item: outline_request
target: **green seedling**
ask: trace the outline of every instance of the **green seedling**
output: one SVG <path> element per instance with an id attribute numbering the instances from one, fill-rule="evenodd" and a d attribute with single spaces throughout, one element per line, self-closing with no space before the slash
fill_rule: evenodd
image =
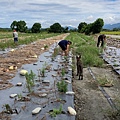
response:
<path id="1" fill-rule="evenodd" d="M 57 115 L 62 113 L 62 105 L 60 105 L 59 109 L 55 109 L 55 107 L 52 112 L 50 112 L 51 117 L 56 117 Z"/>
<path id="2" fill-rule="evenodd" d="M 53 51 L 52 57 L 56 57 L 58 55 L 59 49 L 60 48 L 54 48 L 54 53 Z"/>
<path id="3" fill-rule="evenodd" d="M 17 95 L 19 100 L 20 99 L 23 97 L 21 93 Z"/>
<path id="4" fill-rule="evenodd" d="M 30 73 L 26 73 L 25 75 L 26 81 L 26 86 L 29 92 L 32 92 L 31 88 L 34 86 L 34 80 L 36 75 L 34 74 L 32 70 L 31 69 Z"/>
<path id="5" fill-rule="evenodd" d="M 61 73 L 62 77 L 66 76 L 65 75 L 65 69 L 63 67 Z"/>
<path id="6" fill-rule="evenodd" d="M 48 47 L 48 45 L 44 45 L 44 46 L 45 51 Z"/>
<path id="7" fill-rule="evenodd" d="M 12 109 L 9 104 L 6 104 L 2 106 L 5 108 L 5 112 L 9 114 L 12 114 L 13 113 Z"/>
<path id="8" fill-rule="evenodd" d="M 64 92 L 67 92 L 67 88 L 68 84 L 63 80 L 57 83 L 57 85 L 58 91 L 66 93 Z"/>
<path id="9" fill-rule="evenodd" d="M 43 66 L 41 70 L 40 68 L 40 73 L 42 77 L 45 77 L 45 68 Z"/>

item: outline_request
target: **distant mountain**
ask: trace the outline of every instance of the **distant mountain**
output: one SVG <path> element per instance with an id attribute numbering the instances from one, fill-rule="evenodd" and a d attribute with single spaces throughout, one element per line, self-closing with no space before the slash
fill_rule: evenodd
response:
<path id="1" fill-rule="evenodd" d="M 74 30 L 78 28 L 76 28 L 71 26 L 66 26 L 63 28 L 67 28 L 68 27 L 68 30 Z"/>
<path id="2" fill-rule="evenodd" d="M 115 23 L 117 24 L 107 24 L 103 26 L 103 29 L 107 29 L 112 30 L 114 28 L 120 28 L 120 23 Z"/>

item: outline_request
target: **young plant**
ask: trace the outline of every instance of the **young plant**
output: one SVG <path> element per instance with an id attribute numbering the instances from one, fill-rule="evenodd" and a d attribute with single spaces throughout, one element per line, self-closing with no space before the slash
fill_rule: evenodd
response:
<path id="1" fill-rule="evenodd" d="M 63 80 L 57 83 L 57 85 L 58 91 L 66 93 L 64 92 L 67 92 L 67 88 L 68 84 Z"/>
<path id="2" fill-rule="evenodd" d="M 2 106 L 5 108 L 5 112 L 9 114 L 12 114 L 13 113 L 12 109 L 9 104 L 6 104 Z"/>
<path id="3" fill-rule="evenodd" d="M 45 51 L 48 47 L 48 45 L 44 45 L 44 46 Z"/>
<path id="4" fill-rule="evenodd" d="M 19 100 L 20 99 L 23 97 L 21 93 L 17 95 Z"/>
<path id="5" fill-rule="evenodd" d="M 53 51 L 52 57 L 56 57 L 58 55 L 59 49 L 60 48 L 54 48 L 54 53 Z"/>
<path id="6" fill-rule="evenodd" d="M 32 70 L 31 69 L 30 73 L 26 73 L 25 75 L 26 81 L 26 86 L 29 92 L 31 92 L 31 89 L 34 85 L 34 80 L 36 75 L 34 74 Z"/>
<path id="7" fill-rule="evenodd" d="M 65 75 L 65 69 L 63 67 L 61 73 L 62 77 L 66 76 Z"/>
<path id="8" fill-rule="evenodd" d="M 97 80 L 99 85 L 102 86 L 113 86 L 113 81 L 112 80 L 108 80 L 106 76 L 104 77 L 99 77 L 98 80 Z"/>
<path id="9" fill-rule="evenodd" d="M 45 68 L 43 66 L 42 69 L 40 71 L 41 76 L 44 77 L 45 77 Z"/>
<path id="10" fill-rule="evenodd" d="M 64 56 L 65 61 L 69 60 L 67 58 L 67 56 Z"/>
<path id="11" fill-rule="evenodd" d="M 60 105 L 59 109 L 55 109 L 55 107 L 52 112 L 50 112 L 51 117 L 56 117 L 57 115 L 62 113 L 62 105 Z"/>

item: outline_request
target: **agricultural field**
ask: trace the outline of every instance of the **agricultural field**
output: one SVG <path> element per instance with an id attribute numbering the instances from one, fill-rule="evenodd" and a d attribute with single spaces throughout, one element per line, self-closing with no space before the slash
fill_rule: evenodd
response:
<path id="1" fill-rule="evenodd" d="M 87 36 L 79 33 L 75 33 L 57 34 L 49 34 L 45 33 L 35 34 L 25 34 L 19 33 L 19 39 L 18 46 L 14 45 L 13 39 L 12 37 L 12 33 L 0 33 L 1 34 L 0 43 L 1 52 L 0 57 L 0 61 L 1 65 L 0 72 L 1 76 L 0 77 L 0 87 L 1 91 L 0 92 L 5 92 L 14 86 L 15 85 L 8 81 L 15 77 L 18 71 L 23 65 L 27 64 L 36 63 L 38 59 L 35 55 L 38 56 L 45 52 L 49 51 L 49 47 L 53 44 L 55 44 L 60 40 L 64 39 L 71 40 L 72 42 L 71 50 L 72 54 L 72 67 L 71 65 L 72 71 L 72 88 L 74 93 L 74 108 L 76 111 L 75 119 L 74 117 L 69 118 L 72 120 L 119 120 L 120 118 L 120 97 L 119 99 L 120 93 L 120 77 L 119 73 L 117 73 L 109 63 L 105 61 L 99 52 L 99 50 L 96 46 L 97 40 L 98 35 L 91 36 Z M 82 56 L 82 60 L 84 68 L 83 69 L 83 80 L 78 80 L 78 76 L 76 76 L 76 55 L 78 55 L 79 54 L 83 55 Z M 107 36 L 108 42 L 108 47 L 115 47 L 116 49 L 120 49 L 120 40 L 114 38 L 114 39 L 109 36 Z M 1 113 L 0 115 L 0 119 L 3 120 L 8 120 L 12 119 L 13 120 L 10 115 L 8 115 Z M 9 66 L 17 66 L 17 69 L 11 70 L 9 70 Z M 37 117 L 39 120 L 39 116 L 37 116 L 33 119 L 37 120 Z M 3 101 L 2 96 L 0 96 L 0 100 Z M 55 117 L 51 118 L 49 119 L 55 119 Z M 31 68 L 33 67 L 30 68 L 31 70 L 35 67 Z M 104 33 L 105 34 L 109 35 L 110 34 Z M 7 48 L 7 52 L 4 53 L 5 52 Z M 118 61 L 119 65 L 120 61 Z M 27 111 L 27 108 L 23 108 L 26 109 Z M 115 50 L 112 51 L 115 52 Z M 2 54 L 3 51 L 4 54 Z M 54 56 L 55 57 L 58 55 Z M 45 116 L 44 119 L 45 120 Z"/>
<path id="2" fill-rule="evenodd" d="M 112 35 L 120 35 L 120 31 L 102 31 L 101 34 Z"/>
<path id="3" fill-rule="evenodd" d="M 54 33 L 49 34 L 45 32 L 40 33 L 42 34 L 36 34 L 38 33 L 33 34 L 27 33 L 18 33 L 19 40 L 18 45 L 28 44 L 37 40 L 42 39 L 43 39 L 57 35 L 60 35 L 58 33 L 54 34 L 56 33 L 52 34 Z M 3 49 L 4 51 L 4 49 L 9 47 L 13 48 L 17 46 L 16 45 L 15 43 L 14 45 L 13 34 L 12 32 L 0 32 L 0 49 Z"/>

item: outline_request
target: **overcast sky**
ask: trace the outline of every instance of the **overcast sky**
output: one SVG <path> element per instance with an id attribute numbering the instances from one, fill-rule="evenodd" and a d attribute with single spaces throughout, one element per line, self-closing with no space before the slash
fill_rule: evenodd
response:
<path id="1" fill-rule="evenodd" d="M 61 24 L 63 26 L 69 26 L 78 27 L 79 23 L 83 22 L 90 23 L 94 22 L 96 19 L 101 18 L 103 19 L 105 24 L 109 24 L 120 23 L 120 0 L 0 0 L 0 27 L 4 27 L 3 28 L 7 27 L 9 28 L 11 24 L 14 20 L 18 21 L 23 20 L 27 23 L 27 27 L 31 28 L 33 24 L 37 22 L 41 24 L 42 28 L 51 27 L 49 26 L 57 22 Z"/>

